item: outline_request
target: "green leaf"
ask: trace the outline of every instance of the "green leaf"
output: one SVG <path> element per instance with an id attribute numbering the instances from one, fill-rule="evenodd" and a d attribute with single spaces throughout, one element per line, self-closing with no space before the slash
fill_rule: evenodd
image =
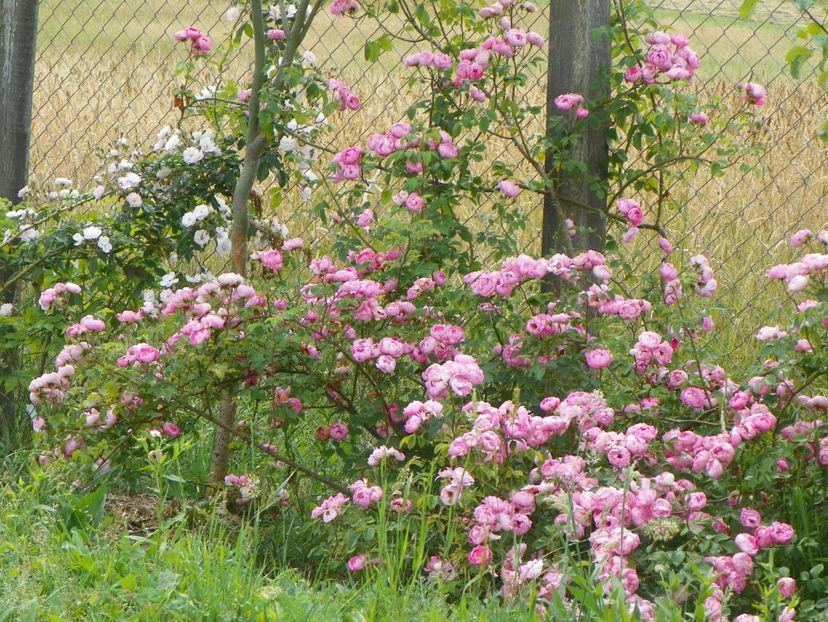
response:
<path id="1" fill-rule="evenodd" d="M 752 15 L 755 9 L 758 4 L 758 0 L 744 0 L 739 10 L 739 15 L 741 19 L 749 19 Z"/>
<path id="2" fill-rule="evenodd" d="M 800 76 L 802 64 L 810 58 L 813 54 L 813 50 L 805 46 L 794 46 L 788 50 L 785 59 L 789 64 L 791 75 L 795 78 L 799 78 Z"/>

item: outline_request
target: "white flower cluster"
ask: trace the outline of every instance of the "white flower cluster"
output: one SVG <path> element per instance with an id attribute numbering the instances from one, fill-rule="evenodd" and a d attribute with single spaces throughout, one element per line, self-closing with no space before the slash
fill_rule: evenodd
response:
<path id="1" fill-rule="evenodd" d="M 32 242 L 37 238 L 39 234 L 32 222 L 37 213 L 33 210 L 28 208 L 20 208 L 22 209 L 7 211 L 6 216 L 10 219 L 20 221 L 17 234 L 10 229 L 5 231 L 3 239 L 3 244 L 8 243 L 11 239 L 16 237 L 25 242 Z"/>
<path id="2" fill-rule="evenodd" d="M 104 235 L 100 227 L 94 225 L 90 225 L 83 228 L 82 231 L 73 235 L 75 246 L 79 246 L 88 241 L 96 241 L 98 247 L 102 252 L 107 253 L 111 252 L 112 248 L 109 236 Z"/>
<path id="3" fill-rule="evenodd" d="M 208 154 L 220 154 L 222 150 L 215 144 L 215 135 L 213 131 L 209 130 L 193 132 L 187 141 L 190 145 L 183 149 L 181 153 L 185 163 L 190 165 L 198 163 Z M 156 152 L 176 153 L 185 143 L 185 138 L 178 129 L 173 130 L 170 126 L 166 126 L 157 134 L 157 141 L 152 148 Z"/>

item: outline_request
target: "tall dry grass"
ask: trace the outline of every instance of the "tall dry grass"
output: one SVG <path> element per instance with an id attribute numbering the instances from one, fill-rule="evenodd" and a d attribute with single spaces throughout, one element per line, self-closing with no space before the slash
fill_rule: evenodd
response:
<path id="1" fill-rule="evenodd" d="M 754 75 L 769 84 L 769 104 L 763 109 L 765 153 L 755 160 L 756 172 L 744 174 L 735 166 L 716 179 L 704 174 L 688 175 L 672 194 L 686 207 L 674 215 L 669 227 L 691 250 L 707 254 L 716 268 L 720 286 L 718 321 L 723 328 L 721 348 L 739 358 L 750 353 L 754 328 L 778 317 L 785 296 L 777 287 L 768 287 L 761 275 L 765 266 L 791 258 L 783 242 L 793 231 L 805 227 L 817 229 L 828 224 L 826 146 L 815 138 L 819 127 L 828 114 L 826 96 L 811 84 L 795 83 L 784 75 L 784 55 L 790 43 L 791 22 L 765 6 L 760 22 L 743 23 L 727 12 L 713 16 L 668 10 L 658 13 L 665 23 L 690 35 L 706 61 L 698 82 L 712 92 Z M 35 92 L 32 156 L 34 177 L 43 182 L 59 174 L 84 182 L 97 172 L 99 153 L 120 136 L 143 147 L 162 125 L 175 122 L 176 112 L 172 106 L 172 68 L 180 56 L 168 36 L 182 24 L 199 23 L 217 39 L 228 30 L 217 7 L 206 0 L 189 0 L 176 12 L 157 0 L 113 6 L 88 16 L 89 0 L 45 0 Z M 365 105 L 361 113 L 331 120 L 330 143 L 338 146 L 360 143 L 367 135 L 399 119 L 410 100 L 403 73 L 395 70 L 399 58 L 414 48 L 402 43 L 373 67 L 362 60 L 361 42 L 380 33 L 371 22 L 334 21 L 327 17 L 317 22 L 311 48 L 331 75 L 341 75 L 361 96 Z M 539 250 L 540 213 L 538 202 L 525 195 L 521 207 L 529 222 L 520 244 L 529 251 Z M 231 64 L 231 73 L 243 80 L 248 68 L 242 58 Z M 294 222 L 293 229 L 323 233 L 318 223 Z M 480 206 L 467 206 L 466 216 L 479 226 L 489 226 L 476 217 Z M 628 250 L 634 256 L 645 255 L 644 239 Z M 295 213 L 294 198 L 288 197 L 282 217 Z M 677 0 L 671 0 L 670 9 L 687 8 Z M 493 144 L 491 157 L 500 157 L 500 149 Z M 543 98 L 542 75 L 536 97 Z"/>

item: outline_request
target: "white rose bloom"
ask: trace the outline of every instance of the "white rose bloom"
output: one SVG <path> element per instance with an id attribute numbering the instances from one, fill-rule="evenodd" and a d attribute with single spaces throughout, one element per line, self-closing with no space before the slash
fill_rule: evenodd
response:
<path id="1" fill-rule="evenodd" d="M 311 187 L 305 186 L 300 191 L 300 197 L 303 201 L 308 202 L 312 199 L 313 191 Z"/>
<path id="2" fill-rule="evenodd" d="M 226 202 L 221 196 L 214 197 L 217 204 L 219 213 L 226 218 L 229 218 L 231 214 L 231 211 Z"/>
<path id="3" fill-rule="evenodd" d="M 5 303 L 0 306 L 0 317 L 8 317 L 12 315 L 13 311 L 13 305 L 10 303 Z"/>
<path id="4" fill-rule="evenodd" d="M 87 240 L 93 240 L 97 239 L 101 236 L 102 232 L 101 228 L 93 225 L 83 228 L 83 238 Z"/>
<path id="5" fill-rule="evenodd" d="M 34 241 L 39 235 L 32 225 L 21 225 L 20 230 L 19 236 L 21 240 L 28 242 Z"/>
<path id="6" fill-rule="evenodd" d="M 308 169 L 308 170 L 304 171 L 303 173 L 303 177 L 311 184 L 315 183 L 318 179 L 318 177 L 313 171 Z"/>
<path id="7" fill-rule="evenodd" d="M 169 167 L 163 166 L 157 171 L 156 176 L 158 180 L 163 180 L 170 176 L 172 172 Z"/>
<path id="8" fill-rule="evenodd" d="M 54 181 L 56 185 L 64 187 L 70 187 L 73 183 L 71 179 L 58 177 Z"/>
<path id="9" fill-rule="evenodd" d="M 196 224 L 197 220 L 193 212 L 186 212 L 182 217 L 181 223 L 183 227 L 187 228 L 191 227 Z"/>
<path id="10" fill-rule="evenodd" d="M 179 133 L 175 133 L 169 137 L 163 146 L 163 150 L 169 153 L 177 149 L 181 144 L 181 139 Z"/>
<path id="11" fill-rule="evenodd" d="M 197 221 L 200 221 L 207 217 L 211 211 L 211 207 L 205 204 L 200 204 L 193 209 L 193 213 Z"/>
<path id="12" fill-rule="evenodd" d="M 72 236 L 75 243 L 75 246 L 79 246 L 84 243 L 85 240 L 83 235 L 80 233 L 76 233 Z"/>
<path id="13" fill-rule="evenodd" d="M 102 185 L 98 185 L 93 189 L 92 193 L 94 200 L 99 200 L 103 197 L 106 192 L 106 188 Z"/>
<path id="14" fill-rule="evenodd" d="M 202 89 L 196 97 L 197 100 L 202 100 L 211 99 L 215 97 L 217 93 L 217 87 L 208 85 L 202 88 Z"/>
<path id="15" fill-rule="evenodd" d="M 157 135 L 157 139 L 161 139 L 165 138 L 171 133 L 172 129 L 169 125 L 165 125 L 158 133 Z"/>
<path id="16" fill-rule="evenodd" d="M 129 205 L 134 208 L 140 207 L 143 203 L 142 197 L 138 194 L 133 192 L 126 196 L 126 200 Z"/>
<path id="17" fill-rule="evenodd" d="M 129 170 L 133 167 L 133 163 L 125 159 L 121 160 L 118 164 L 118 169 L 121 170 Z"/>
<path id="18" fill-rule="evenodd" d="M 209 241 L 210 237 L 209 233 L 206 230 L 200 229 L 195 232 L 194 239 L 195 243 L 203 248 Z"/>
<path id="19" fill-rule="evenodd" d="M 109 237 L 107 236 L 101 236 L 97 241 L 97 245 L 102 252 L 107 253 L 111 252 L 112 248 Z"/>
<path id="20" fill-rule="evenodd" d="M 200 162 L 204 157 L 204 153 L 199 149 L 195 147 L 191 147 L 184 150 L 182 154 L 185 164 L 194 164 Z"/>
<path id="21" fill-rule="evenodd" d="M 138 174 L 130 172 L 123 176 L 118 178 L 117 181 L 118 186 L 123 190 L 127 190 L 131 189 L 135 187 L 141 183 L 142 179 Z"/>
<path id="22" fill-rule="evenodd" d="M 174 272 L 169 272 L 163 276 L 160 282 L 160 286 L 165 289 L 171 287 L 179 282 L 179 280 Z"/>
<path id="23" fill-rule="evenodd" d="M 29 195 L 31 191 L 30 186 L 26 185 L 18 191 L 18 195 L 17 193 L 18 198 L 24 198 L 28 195 Z"/>
<path id="24" fill-rule="evenodd" d="M 297 142 L 295 138 L 291 136 L 283 136 L 279 142 L 279 149 L 285 153 L 289 153 L 293 151 L 297 146 Z"/>
<path id="25" fill-rule="evenodd" d="M 311 67 L 315 67 L 317 63 L 317 59 L 313 52 L 307 50 L 302 52 L 303 62 Z"/>
<path id="26" fill-rule="evenodd" d="M 221 256 L 228 256 L 232 249 L 232 244 L 229 238 L 225 237 L 216 241 L 216 252 Z"/>
<path id="27" fill-rule="evenodd" d="M 231 23 L 235 23 L 240 17 L 242 13 L 242 7 L 233 7 L 228 9 L 225 16 L 227 21 Z"/>

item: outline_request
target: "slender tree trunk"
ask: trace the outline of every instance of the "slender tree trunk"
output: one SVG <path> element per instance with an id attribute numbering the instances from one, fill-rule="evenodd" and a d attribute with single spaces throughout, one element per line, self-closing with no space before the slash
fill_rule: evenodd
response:
<path id="1" fill-rule="evenodd" d="M 250 194 L 257 178 L 262 155 L 266 146 L 265 138 L 260 131 L 260 109 L 261 93 L 265 76 L 266 44 L 264 26 L 262 0 L 250 0 L 254 38 L 255 56 L 246 135 L 246 148 L 242 168 L 234 190 L 232 209 L 233 222 L 231 235 L 233 267 L 236 273 L 246 277 L 248 256 L 249 207 Z M 219 416 L 221 423 L 216 429 L 208 482 L 215 486 L 221 486 L 228 471 L 230 456 L 230 446 L 233 435 L 229 430 L 235 426 L 237 406 L 233 393 L 228 393 L 222 399 Z M 310 15 L 308 11 L 309 0 L 300 0 L 286 40 L 286 45 L 279 70 L 272 82 L 274 89 L 278 89 L 282 79 L 284 69 L 291 65 L 299 46 L 307 32 L 307 26 L 321 7 L 321 0 L 316 0 Z"/>
<path id="2" fill-rule="evenodd" d="M 28 176 L 30 132 L 38 8 L 38 0 L 0 0 L 0 197 L 11 200 L 13 204 L 18 202 L 18 191 L 26 185 Z M 14 394 L 0 383 L 0 433 L 6 441 L 10 440 L 18 408 Z M 19 358 L 17 350 L 0 351 L 0 379 L 8 376 L 18 366 Z M 18 289 L 16 284 L 3 292 L 0 303 L 17 303 Z M 0 266 L 0 283 L 12 276 L 7 266 Z"/>
<path id="3" fill-rule="evenodd" d="M 547 118 L 551 120 L 562 113 L 571 118 L 572 111 L 560 112 L 554 104 L 554 98 L 565 93 L 580 93 L 588 99 L 606 99 L 610 94 L 609 72 L 611 64 L 609 35 L 604 34 L 598 38 L 594 36 L 597 29 L 608 29 L 610 24 L 610 0 L 550 0 L 550 25 L 547 94 Z M 605 197 L 591 188 L 585 177 L 580 176 L 559 178 L 553 191 L 545 196 L 543 215 L 542 246 L 543 254 L 567 251 L 563 219 L 571 219 L 577 228 L 587 228 L 589 232 L 579 232 L 570 242 L 575 251 L 604 248 L 605 219 L 601 212 L 606 210 Z M 608 128 L 606 116 L 599 110 L 593 110 L 590 119 L 578 123 L 590 123 L 589 129 L 581 141 L 571 149 L 571 158 L 586 164 L 586 176 L 605 181 L 608 175 Z M 547 157 L 546 166 L 547 174 L 551 176 L 554 172 L 553 158 Z M 553 126 L 549 124 L 547 135 L 553 139 Z"/>

